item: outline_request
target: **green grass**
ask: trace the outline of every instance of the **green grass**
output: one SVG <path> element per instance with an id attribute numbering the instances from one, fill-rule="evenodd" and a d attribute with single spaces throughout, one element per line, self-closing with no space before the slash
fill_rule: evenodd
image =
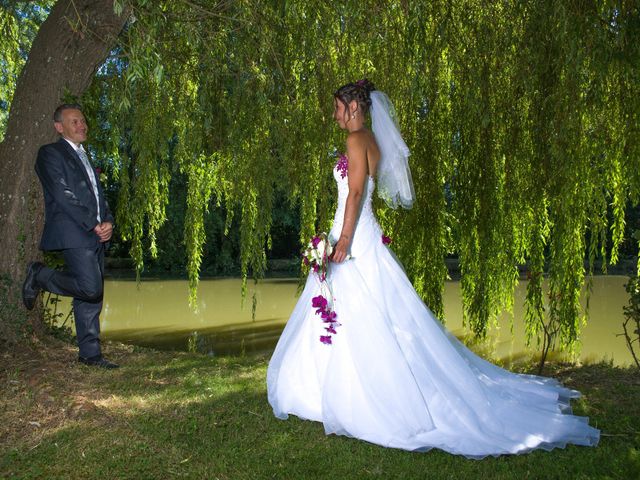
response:
<path id="1" fill-rule="evenodd" d="M 570 387 L 580 389 L 585 397 L 574 404 L 575 413 L 591 416 L 591 424 L 603 430 L 603 436 L 597 448 L 577 447 L 473 461 L 434 450 L 423 454 L 387 449 L 350 438 L 324 435 L 322 425 L 292 417 L 285 422 L 274 418 L 266 398 L 265 376 L 268 359 L 264 357 L 211 358 L 195 354 L 151 351 L 111 345 L 107 351 L 109 358 L 123 363 L 118 371 L 99 371 L 74 363 L 73 347 L 58 342 L 41 348 L 37 358 L 28 353 L 6 353 L 2 359 L 2 377 L 0 443 L 0 478 L 117 478 L 298 479 L 302 478 L 543 479 L 640 478 L 640 375 L 632 369 L 622 369 L 603 364 L 579 367 L 554 366 L 548 371 Z"/>

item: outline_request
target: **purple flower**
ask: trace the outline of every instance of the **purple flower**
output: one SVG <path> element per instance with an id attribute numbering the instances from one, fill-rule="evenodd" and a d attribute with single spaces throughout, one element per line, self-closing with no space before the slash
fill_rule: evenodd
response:
<path id="1" fill-rule="evenodd" d="M 339 154 L 339 159 L 336 165 L 336 169 L 340 172 L 341 176 L 341 178 L 345 178 L 347 176 L 348 168 L 348 159 L 345 154 Z"/>
<path id="2" fill-rule="evenodd" d="M 312 300 L 312 306 L 313 308 L 317 308 L 323 311 L 326 309 L 327 303 L 327 299 L 321 295 L 316 296 L 318 297 L 313 297 Z"/>
<path id="3" fill-rule="evenodd" d="M 383 234 L 382 237 L 382 242 L 384 245 L 388 245 L 392 243 L 392 242 L 391 238 Z"/>
<path id="4" fill-rule="evenodd" d="M 311 303 L 316 315 L 320 315 L 322 321 L 327 335 L 320 336 L 320 340 L 323 344 L 332 345 L 331 335 L 337 333 L 336 328 L 341 325 L 337 320 L 337 314 L 329 305 L 333 303 L 333 295 L 329 288 L 328 298 L 321 294 L 312 298 Z M 327 248 L 323 248 L 321 253 L 323 257 L 320 261 L 317 257 L 321 245 L 328 245 L 328 239 L 326 233 L 322 233 L 311 238 L 310 245 L 303 253 L 305 264 L 309 265 L 320 281 L 324 283 L 327 279 L 327 269 L 328 255 Z M 343 168 L 346 176 L 346 167 L 347 157 L 344 155 L 340 155 L 340 161 L 338 167 L 342 170 Z"/>
<path id="5" fill-rule="evenodd" d="M 337 314 L 333 311 L 326 309 L 325 310 L 321 312 L 321 317 L 323 321 L 329 323 L 333 323 L 337 317 Z"/>

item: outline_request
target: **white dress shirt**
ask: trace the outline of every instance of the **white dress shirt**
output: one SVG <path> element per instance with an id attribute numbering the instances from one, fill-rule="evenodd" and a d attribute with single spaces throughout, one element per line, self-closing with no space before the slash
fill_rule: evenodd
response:
<path id="1" fill-rule="evenodd" d="M 92 185 L 96 201 L 97 207 L 97 220 L 99 224 L 101 222 L 100 207 L 97 180 L 94 170 L 90 164 L 88 158 L 88 156 L 85 151 L 81 144 L 77 146 L 75 143 L 64 137 L 63 137 L 72 147 L 79 157 L 87 173 Z"/>

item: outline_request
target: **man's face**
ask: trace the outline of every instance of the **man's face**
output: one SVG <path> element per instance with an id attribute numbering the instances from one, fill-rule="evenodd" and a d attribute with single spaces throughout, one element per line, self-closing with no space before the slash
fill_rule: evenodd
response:
<path id="1" fill-rule="evenodd" d="M 81 111 L 76 109 L 66 109 L 62 111 L 62 122 L 54 122 L 54 124 L 56 131 L 67 139 L 76 144 L 80 144 L 86 140 L 88 129 L 85 118 Z"/>

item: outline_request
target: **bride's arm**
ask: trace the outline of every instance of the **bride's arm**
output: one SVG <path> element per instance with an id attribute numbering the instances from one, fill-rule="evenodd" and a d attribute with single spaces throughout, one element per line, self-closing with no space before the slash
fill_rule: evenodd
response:
<path id="1" fill-rule="evenodd" d="M 340 237 L 334 248 L 332 257 L 333 261 L 340 263 L 347 257 L 353 236 L 360 209 L 361 201 L 365 186 L 367 171 L 366 146 L 363 134 L 359 132 L 354 132 L 349 135 L 346 142 L 348 162 L 348 177 L 349 193 L 346 201 L 344 221 Z"/>

